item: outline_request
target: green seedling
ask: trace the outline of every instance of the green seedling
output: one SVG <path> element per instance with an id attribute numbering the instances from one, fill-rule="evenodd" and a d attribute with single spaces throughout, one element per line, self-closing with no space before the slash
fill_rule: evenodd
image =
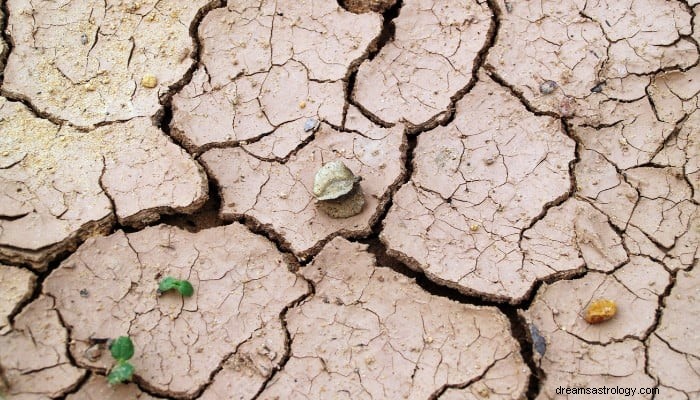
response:
<path id="1" fill-rule="evenodd" d="M 160 294 L 173 289 L 177 290 L 183 297 L 189 297 L 193 295 L 194 289 L 192 285 L 189 281 L 185 280 L 179 280 L 172 277 L 167 277 L 160 281 L 158 289 L 158 293 Z"/>
<path id="2" fill-rule="evenodd" d="M 134 367 L 127 361 L 134 356 L 134 347 L 130 338 L 126 336 L 121 336 L 113 341 L 109 347 L 111 353 L 116 362 L 114 366 L 111 370 L 107 378 L 110 385 L 118 384 L 127 381 L 131 380 L 134 372 Z"/>

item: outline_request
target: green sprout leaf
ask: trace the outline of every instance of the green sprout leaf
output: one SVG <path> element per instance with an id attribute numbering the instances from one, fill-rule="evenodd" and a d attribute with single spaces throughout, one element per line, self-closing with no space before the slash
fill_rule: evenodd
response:
<path id="1" fill-rule="evenodd" d="M 177 288 L 181 295 L 185 297 L 189 297 L 193 295 L 194 291 L 194 289 L 192 285 L 189 281 L 185 280 L 181 280 L 183 281 L 179 281 L 179 285 Z"/>
<path id="2" fill-rule="evenodd" d="M 193 295 L 194 289 L 192 285 L 189 281 L 185 280 L 179 280 L 172 277 L 166 277 L 159 283 L 158 292 L 161 293 L 169 291 L 174 289 L 178 291 L 183 297 L 189 297 Z"/>
<path id="3" fill-rule="evenodd" d="M 118 362 L 112 369 L 107 377 L 108 381 L 110 385 L 118 384 L 123 382 L 131 380 L 134 372 L 134 367 L 129 363 L 125 361 L 119 360 Z"/>
<path id="4" fill-rule="evenodd" d="M 160 283 L 159 282 L 158 293 L 162 293 L 176 288 L 176 282 L 178 282 L 178 280 L 172 277 L 169 276 L 163 279 L 162 279 Z"/>
<path id="5" fill-rule="evenodd" d="M 110 346 L 110 351 L 113 357 L 118 361 L 125 361 L 130 359 L 134 354 L 134 346 L 130 338 L 126 336 L 121 336 L 114 340 Z"/>

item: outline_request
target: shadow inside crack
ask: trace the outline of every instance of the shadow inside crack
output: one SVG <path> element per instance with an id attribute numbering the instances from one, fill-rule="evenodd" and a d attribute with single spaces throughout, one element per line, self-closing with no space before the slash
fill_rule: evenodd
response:
<path id="1" fill-rule="evenodd" d="M 216 182 L 210 178 L 209 181 L 209 198 L 198 210 L 191 214 L 184 214 L 180 213 L 168 215 L 164 215 L 157 221 L 153 224 L 164 224 L 178 227 L 189 232 L 194 233 L 206 229 L 227 225 L 230 224 L 219 217 L 219 212 L 221 205 L 221 197 Z"/>

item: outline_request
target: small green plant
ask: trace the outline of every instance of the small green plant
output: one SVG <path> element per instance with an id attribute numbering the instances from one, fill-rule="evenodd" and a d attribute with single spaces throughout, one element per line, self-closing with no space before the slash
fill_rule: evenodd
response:
<path id="1" fill-rule="evenodd" d="M 130 338 L 126 336 L 120 336 L 112 342 L 109 348 L 112 355 L 117 362 L 111 370 L 107 378 L 110 385 L 118 384 L 127 381 L 131 380 L 134 372 L 134 367 L 128 361 L 134 354 L 134 347 Z"/>
<path id="2" fill-rule="evenodd" d="M 183 297 L 189 297 L 193 295 L 194 289 L 192 285 L 189 281 L 185 280 L 179 280 L 172 277 L 166 277 L 160 281 L 158 289 L 158 293 L 160 294 L 173 289 L 177 290 Z"/>

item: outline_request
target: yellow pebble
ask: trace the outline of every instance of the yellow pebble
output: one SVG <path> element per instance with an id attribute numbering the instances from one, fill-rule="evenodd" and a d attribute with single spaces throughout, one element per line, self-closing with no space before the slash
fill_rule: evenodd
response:
<path id="1" fill-rule="evenodd" d="M 614 317 L 616 313 L 616 305 L 614 301 L 606 299 L 599 299 L 592 302 L 589 306 L 586 311 L 585 319 L 588 323 L 593 324 L 597 324 L 608 320 Z"/>
<path id="2" fill-rule="evenodd" d="M 300 109 L 304 109 L 306 106 L 306 102 L 304 101 L 300 101 L 299 103 L 299 107 Z"/>
<path id="3" fill-rule="evenodd" d="M 142 79 L 141 81 L 141 85 L 146 88 L 155 88 L 157 85 L 157 78 L 152 74 L 145 74 Z"/>
<path id="4" fill-rule="evenodd" d="M 477 393 L 478 393 L 480 397 L 485 398 L 489 398 L 490 394 L 490 392 L 488 388 L 484 387 L 477 389 Z"/>
<path id="5" fill-rule="evenodd" d="M 479 227 L 479 225 L 477 224 L 473 224 L 470 226 L 470 230 L 473 232 L 474 232 L 478 231 Z"/>

